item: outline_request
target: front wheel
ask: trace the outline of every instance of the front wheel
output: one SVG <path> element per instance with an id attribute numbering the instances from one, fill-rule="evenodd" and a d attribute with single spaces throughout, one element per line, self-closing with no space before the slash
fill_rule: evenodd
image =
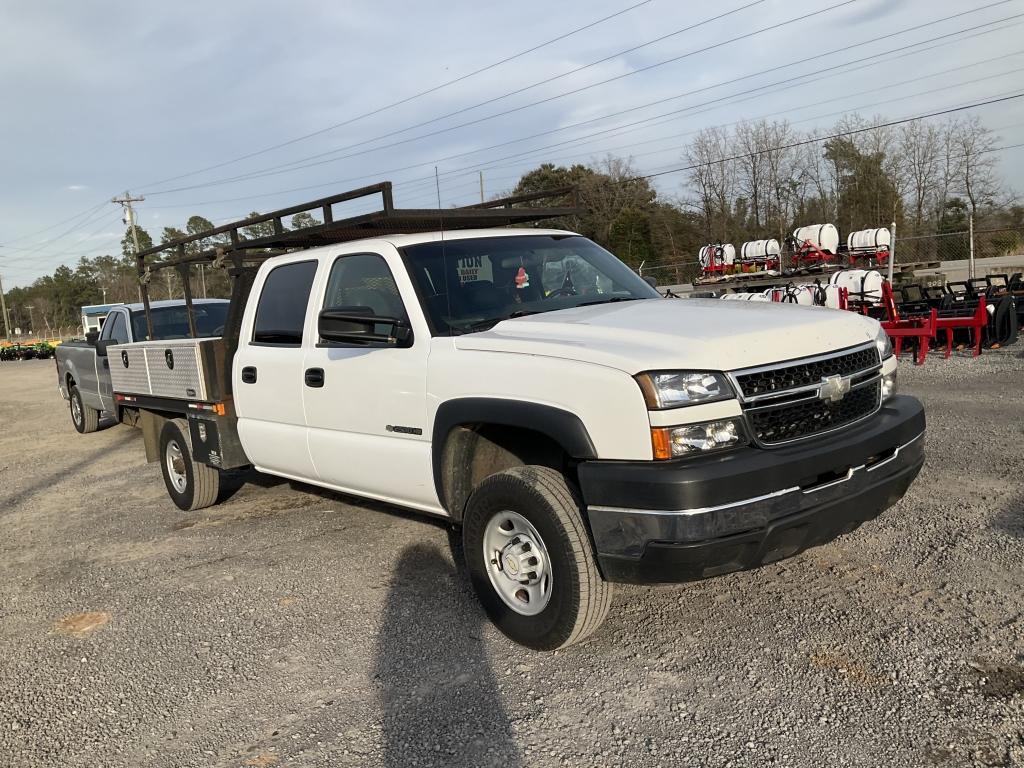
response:
<path id="1" fill-rule="evenodd" d="M 601 625 L 610 608 L 614 588 L 601 578 L 576 497 L 561 473 L 545 467 L 530 466 L 508 469 L 486 478 L 468 500 L 463 526 L 464 552 L 472 584 L 488 616 L 503 633 L 518 643 L 536 650 L 551 650 L 572 645 L 590 635 Z"/>
<path id="2" fill-rule="evenodd" d="M 170 497 L 182 511 L 191 511 L 211 506 L 216 502 L 219 493 L 220 473 L 217 469 L 193 460 L 188 420 L 179 418 L 166 421 L 161 431 L 160 440 L 161 467 L 166 488 Z"/>

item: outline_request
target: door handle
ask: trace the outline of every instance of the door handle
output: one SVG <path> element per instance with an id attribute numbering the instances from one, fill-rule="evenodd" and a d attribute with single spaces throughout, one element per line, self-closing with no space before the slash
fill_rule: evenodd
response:
<path id="1" fill-rule="evenodd" d="M 324 386 L 325 380 L 324 370 L 321 368 L 310 368 L 305 371 L 304 378 L 306 386 L 314 388 L 319 388 Z"/>
<path id="2" fill-rule="evenodd" d="M 243 383 L 252 384 L 256 383 L 257 379 L 257 368 L 250 366 L 242 367 L 241 376 L 241 380 Z"/>

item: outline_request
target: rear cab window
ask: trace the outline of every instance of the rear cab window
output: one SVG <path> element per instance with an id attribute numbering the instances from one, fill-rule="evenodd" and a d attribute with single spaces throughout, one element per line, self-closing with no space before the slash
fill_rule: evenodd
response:
<path id="1" fill-rule="evenodd" d="M 273 268 L 264 282 L 257 306 L 251 343 L 261 345 L 286 346 L 301 346 L 303 339 L 303 331 L 309 299 L 318 264 L 315 260 L 286 264 Z"/>

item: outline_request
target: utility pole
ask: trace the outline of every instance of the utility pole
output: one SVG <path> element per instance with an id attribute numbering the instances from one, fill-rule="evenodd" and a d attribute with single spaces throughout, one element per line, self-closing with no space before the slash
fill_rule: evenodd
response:
<path id="1" fill-rule="evenodd" d="M 120 204 L 124 210 L 123 223 L 129 227 L 132 235 L 135 252 L 136 258 L 141 250 L 138 239 L 135 221 L 135 213 L 132 204 L 135 202 L 141 202 L 145 200 L 144 196 L 132 197 L 130 193 L 126 191 L 123 197 L 115 197 L 110 201 L 115 204 Z"/>
<path id="2" fill-rule="evenodd" d="M 484 180 L 483 173 L 482 169 L 479 173 L 480 200 L 481 204 L 485 202 L 484 187 Z"/>
<path id="3" fill-rule="evenodd" d="M 136 261 L 141 250 L 138 239 L 135 221 L 135 214 L 132 205 L 133 202 L 141 202 L 145 200 L 144 196 L 132 197 L 130 193 L 126 191 L 123 197 L 116 197 L 112 198 L 111 202 L 122 206 L 124 213 L 122 220 L 125 225 L 129 227 L 131 232 L 134 246 L 134 253 Z M 140 303 L 143 299 L 140 284 L 138 287 Z"/>
<path id="4" fill-rule="evenodd" d="M 973 211 L 969 216 L 969 278 L 973 280 L 975 277 L 975 249 L 974 238 L 973 215 Z"/>
<path id="5" fill-rule="evenodd" d="M 9 343 L 12 339 L 12 332 L 10 322 L 10 318 L 8 314 L 5 300 L 5 296 L 2 281 L 2 277 L 0 277 L 0 308 L 5 326 L 6 338 Z"/>

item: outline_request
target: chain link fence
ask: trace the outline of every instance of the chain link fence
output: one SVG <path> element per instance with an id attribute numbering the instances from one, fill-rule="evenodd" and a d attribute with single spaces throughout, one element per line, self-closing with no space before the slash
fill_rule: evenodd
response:
<path id="1" fill-rule="evenodd" d="M 901 264 L 921 262 L 944 262 L 969 260 L 971 253 L 971 233 L 968 229 L 960 231 L 907 237 L 898 236 L 895 243 L 896 263 Z M 1008 228 L 995 228 L 991 229 L 975 229 L 973 233 L 973 247 L 975 260 L 994 258 L 1019 256 L 1024 254 L 1024 229 Z"/>

